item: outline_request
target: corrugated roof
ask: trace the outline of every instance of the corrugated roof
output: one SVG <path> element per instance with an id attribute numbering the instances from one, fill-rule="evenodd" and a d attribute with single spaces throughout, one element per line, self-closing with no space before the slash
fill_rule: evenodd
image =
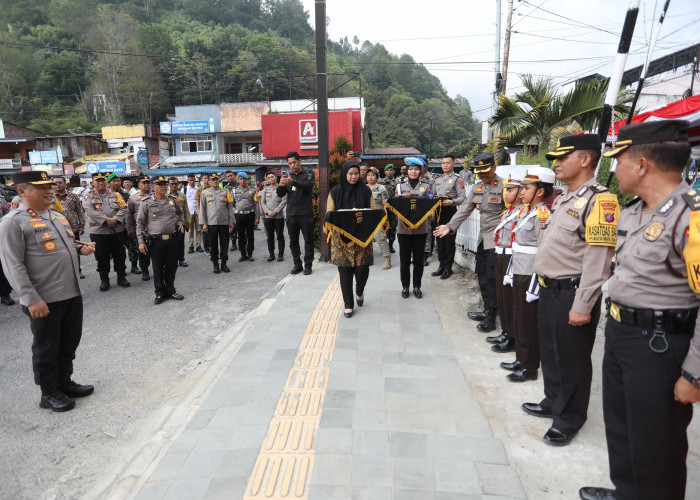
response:
<path id="1" fill-rule="evenodd" d="M 410 147 L 404 148 L 370 148 L 365 150 L 362 156 L 363 158 L 367 155 L 380 155 L 387 156 L 385 155 L 400 156 L 418 156 L 425 157 L 417 149 Z"/>
<path id="2" fill-rule="evenodd" d="M 252 166 L 238 167 L 225 167 L 203 166 L 196 166 L 190 166 L 167 168 L 163 168 L 151 169 L 143 172 L 148 172 L 149 174 L 168 175 L 186 175 L 192 173 L 196 174 L 211 173 L 223 173 L 230 169 L 235 172 L 254 172 L 259 168 L 267 168 L 265 167 Z"/>

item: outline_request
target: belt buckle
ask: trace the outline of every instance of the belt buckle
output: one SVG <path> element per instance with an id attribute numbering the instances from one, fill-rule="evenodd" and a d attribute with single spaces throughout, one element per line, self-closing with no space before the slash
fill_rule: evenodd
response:
<path id="1" fill-rule="evenodd" d="M 617 322 L 621 322 L 620 312 L 619 305 L 614 302 L 611 301 L 610 306 L 609 312 L 611 317 Z"/>
<path id="2" fill-rule="evenodd" d="M 168 240 L 170 239 L 170 235 L 169 235 L 165 234 L 167 235 L 162 235 L 161 238 L 163 240 Z"/>
<path id="3" fill-rule="evenodd" d="M 538 279 L 537 277 L 538 282 L 541 287 L 547 288 L 547 286 L 544 278 L 543 277 L 538 275 Z"/>

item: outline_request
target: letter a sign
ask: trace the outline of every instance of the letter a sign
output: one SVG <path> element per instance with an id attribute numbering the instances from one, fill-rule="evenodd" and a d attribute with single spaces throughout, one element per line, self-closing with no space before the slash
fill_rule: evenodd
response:
<path id="1" fill-rule="evenodd" d="M 317 119 L 304 119 L 299 121 L 300 139 L 300 143 L 304 144 L 307 143 L 318 143 Z"/>

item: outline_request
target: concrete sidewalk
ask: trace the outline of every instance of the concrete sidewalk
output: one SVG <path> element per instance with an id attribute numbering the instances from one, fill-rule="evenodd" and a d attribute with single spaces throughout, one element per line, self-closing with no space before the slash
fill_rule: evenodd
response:
<path id="1" fill-rule="evenodd" d="M 471 272 L 460 272 L 446 282 L 429 276 L 436 266 L 435 258 L 425 270 L 422 299 L 401 299 L 397 253 L 393 269 L 384 272 L 379 265 L 372 266 L 363 304 L 350 319 L 343 318 L 336 266 L 315 263 L 313 275 L 284 279 L 277 294 L 210 388 L 168 437 L 159 452 L 133 461 L 143 463 L 138 472 L 131 467 L 128 492 L 123 489 L 127 478 L 118 477 L 106 496 L 145 499 L 244 499 L 265 498 L 356 499 L 468 499 L 575 498 L 580 485 L 609 485 L 604 441 L 599 403 L 591 402 L 591 419 L 575 442 L 567 448 L 552 448 L 541 442 L 548 421 L 527 416 L 518 409 L 521 401 L 541 399 L 541 381 L 509 385 L 497 363 L 514 356 L 491 353 L 474 323 L 464 318 L 465 307 L 478 302 L 478 292 Z M 688 492 L 697 491 L 697 477 L 690 478 Z"/>

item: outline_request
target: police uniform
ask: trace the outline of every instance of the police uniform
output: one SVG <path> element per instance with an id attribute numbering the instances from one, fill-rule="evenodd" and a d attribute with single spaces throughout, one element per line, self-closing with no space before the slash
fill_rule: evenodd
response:
<path id="1" fill-rule="evenodd" d="M 429 265 L 428 257 L 432 254 L 433 246 L 433 242 L 434 238 L 432 233 L 436 227 L 436 221 L 431 218 L 428 224 L 428 232 L 425 243 L 424 254 L 424 267 Z M 431 187 L 434 187 L 435 179 L 433 175 L 427 169 L 425 174 L 419 178 L 423 181 L 431 185 Z M 427 168 L 428 164 L 426 160 L 422 158 L 417 159 Z"/>
<path id="2" fill-rule="evenodd" d="M 611 479 L 617 492 L 600 489 L 600 498 L 681 500 L 685 498 L 688 443 L 686 430 L 692 418 L 693 406 L 674 400 L 674 385 L 684 377 L 690 381 L 700 376 L 700 326 L 696 320 L 700 298 L 698 285 L 700 196 L 683 181 L 678 167 L 678 185 L 654 208 L 648 209 L 643 200 L 638 200 L 621 213 L 618 226 L 614 274 L 608 283 L 609 311 L 605 331 L 605 350 L 603 362 L 603 406 Z M 615 149 L 605 156 L 618 156 L 630 147 L 672 142 L 682 147 L 688 143 L 688 121 L 665 120 L 628 125 L 621 129 Z M 597 488 L 582 488 L 581 498 L 599 498 L 591 496 Z M 657 167 L 648 166 L 652 174 Z"/>
<path id="3" fill-rule="evenodd" d="M 454 171 L 449 174 L 441 176 L 435 179 L 433 187 L 434 195 L 446 199 L 452 200 L 453 205 L 441 207 L 439 219 L 436 224 L 445 224 L 449 223 L 452 217 L 456 212 L 459 206 L 464 203 L 466 198 L 464 184 L 461 178 Z M 437 249 L 439 264 L 439 268 L 431 275 L 439 276 L 443 279 L 449 278 L 453 273 L 452 269 L 456 248 L 455 244 L 456 234 L 452 232 L 446 236 L 437 239 Z"/>
<path id="4" fill-rule="evenodd" d="M 95 387 L 79 385 L 71 380 L 76 350 L 80 342 L 82 330 L 83 305 L 80 284 L 78 255 L 82 246 L 74 241 L 74 233 L 67 219 L 61 214 L 49 208 L 41 213 L 20 202 L 16 210 L 3 217 L 0 223 L 0 256 L 8 281 L 18 294 L 23 312 L 30 317 L 30 326 L 34 337 L 32 347 L 32 360 L 35 383 L 40 386 L 42 393 L 40 406 L 57 411 L 71 410 L 75 405 L 74 397 L 88 396 Z M 53 183 L 44 172 L 20 172 L 12 177 L 16 185 L 28 183 L 39 185 Z M 48 316 L 32 318 L 28 307 L 43 302 L 48 305 Z"/>
<path id="5" fill-rule="evenodd" d="M 591 177 L 575 191 L 565 188 L 554 201 L 545 232 L 535 259 L 534 272 L 538 274 L 540 286 L 538 305 L 538 328 L 542 374 L 544 379 L 544 399 L 539 403 L 524 403 L 523 408 L 526 412 L 551 415 L 554 422 L 543 438 L 548 444 L 567 445 L 587 419 L 592 374 L 591 355 L 600 314 L 601 287 L 610 275 L 610 265 L 613 252 L 617 202 L 615 196 L 596 182 L 591 168 Z M 597 134 L 581 134 L 561 138 L 556 150 L 547 154 L 547 159 L 556 159 L 578 150 L 600 150 L 600 141 Z M 600 202 L 605 198 L 612 198 L 604 201 L 613 207 L 609 217 L 594 220 L 588 216 L 600 209 Z M 590 322 L 580 326 L 569 325 L 569 310 L 582 314 L 590 314 Z"/>
<path id="6" fill-rule="evenodd" d="M 377 243 L 385 260 L 383 268 L 385 270 L 391 268 L 391 254 L 387 235 L 382 229 L 375 234 L 374 239 Z M 383 208 L 387 202 L 389 198 L 386 188 L 377 182 L 374 186 L 367 185 L 371 191 L 375 207 L 379 208 Z M 379 178 L 379 174 L 376 167 L 370 167 L 370 171 L 373 171 L 378 180 Z"/>
<path id="7" fill-rule="evenodd" d="M 396 236 L 396 232 L 398 220 L 396 214 L 389 212 L 388 215 L 389 228 L 386 234 L 388 240 L 390 253 L 395 253 L 393 246 Z M 395 196 L 397 183 L 400 181 L 396 178 L 390 178 L 384 177 L 377 182 L 386 188 L 389 199 Z M 396 170 L 393 164 L 387 164 L 384 169 L 385 174 L 388 169 Z"/>
<path id="8" fill-rule="evenodd" d="M 154 194 L 141 199 L 136 218 L 136 232 L 139 245 L 147 245 L 153 267 L 153 274 L 156 298 L 155 303 L 160 304 L 167 298 L 182 300 L 183 296 L 176 293 L 174 283 L 178 262 L 178 227 L 184 225 L 184 214 L 182 208 L 174 197 L 166 195 L 161 199 Z M 153 177 L 152 184 L 167 184 L 166 178 L 162 176 Z"/>
<path id="9" fill-rule="evenodd" d="M 485 312 L 476 313 L 470 312 L 468 317 L 482 322 L 476 327 L 485 332 L 494 330 L 497 313 L 497 303 L 495 285 L 495 245 L 491 236 L 500 220 L 500 215 L 505 208 L 503 197 L 503 179 L 496 176 L 493 182 L 488 185 L 481 180 L 474 185 L 466 200 L 460 207 L 447 225 L 455 234 L 460 226 L 471 215 L 474 210 L 479 210 L 480 216 L 480 229 L 476 257 L 476 271 Z M 474 172 L 479 173 L 485 173 L 495 168 L 493 153 L 481 153 L 474 158 Z"/>
<path id="10" fill-rule="evenodd" d="M 202 193 L 200 199 L 200 224 L 208 226 L 209 240 L 211 251 L 211 261 L 213 262 L 214 272 L 218 274 L 221 270 L 229 273 L 229 269 L 226 263 L 228 259 L 229 226 L 234 224 L 233 198 L 228 190 L 219 188 L 217 175 L 213 174 L 210 179 L 216 187 L 207 188 Z M 222 262 L 219 268 L 219 258 Z"/>
<path id="11" fill-rule="evenodd" d="M 15 301 L 10 296 L 12 288 L 7 280 L 2 267 L 2 263 L 0 260 L 0 303 L 7 306 L 14 305 Z M 11 211 L 11 204 L 6 201 L 4 197 L 0 196 L 0 223 L 3 217 Z"/>
<path id="12" fill-rule="evenodd" d="M 239 228 L 236 224 L 230 232 L 230 250 L 234 251 L 238 250 L 237 240 L 238 241 Z M 222 187 L 230 192 L 233 198 L 233 189 L 239 186 L 238 180 L 235 180 L 231 183 L 224 181 Z"/>
<path id="13" fill-rule="evenodd" d="M 125 227 L 127 208 L 127 204 L 120 193 L 114 193 L 108 187 L 105 192 L 99 193 L 95 188 L 83 201 L 83 207 L 87 216 L 91 242 L 96 243 L 95 256 L 97 263 L 97 270 L 100 276 L 101 282 L 100 290 L 105 291 L 109 289 L 110 285 L 109 281 L 110 259 L 113 260 L 114 269 L 118 277 L 117 282 L 119 286 L 126 287 L 131 286 L 126 279 L 126 257 L 125 246 L 127 237 Z M 93 180 L 106 179 L 104 173 L 97 173 L 92 176 Z M 116 225 L 110 227 L 106 222 L 107 218 L 117 219 Z"/>
<path id="14" fill-rule="evenodd" d="M 136 217 L 142 200 L 151 194 L 145 194 L 140 190 L 135 194 L 130 196 L 127 202 L 127 207 L 126 228 L 128 232 L 132 231 L 136 232 Z M 145 254 L 139 252 L 138 260 L 142 275 L 142 280 L 146 281 L 150 280 L 149 266 L 151 261 L 149 251 Z M 139 177 L 139 182 L 146 181 L 150 182 L 150 178 L 146 176 Z"/>
<path id="15" fill-rule="evenodd" d="M 283 261 L 283 257 L 285 248 L 284 229 L 284 212 L 287 202 L 286 197 L 282 197 L 277 194 L 277 186 L 265 185 L 260 194 L 260 202 L 266 231 L 268 248 L 269 254 L 268 261 L 274 260 L 275 255 L 275 236 L 277 240 L 278 261 Z M 272 217 L 267 214 L 272 211 L 276 214 Z"/>
<path id="16" fill-rule="evenodd" d="M 255 186 L 251 184 L 244 188 L 240 184 L 233 188 L 232 192 L 235 208 L 235 221 L 238 232 L 238 248 L 241 255 L 239 262 L 247 260 L 254 261 L 253 255 L 254 247 L 254 231 L 255 221 L 259 220 L 258 207 L 258 202 L 259 198 Z M 239 178 L 247 179 L 248 175 L 244 173 L 240 173 Z"/>
<path id="17" fill-rule="evenodd" d="M 179 266 L 184 267 L 188 267 L 188 265 L 185 261 L 185 236 L 186 230 L 183 226 L 182 232 L 178 227 L 176 239 L 178 247 L 177 258 Z M 184 193 L 177 191 L 174 193 L 169 191 L 168 196 L 172 197 L 180 206 L 183 212 L 184 220 L 186 225 L 190 219 L 189 209 L 187 199 Z"/>

